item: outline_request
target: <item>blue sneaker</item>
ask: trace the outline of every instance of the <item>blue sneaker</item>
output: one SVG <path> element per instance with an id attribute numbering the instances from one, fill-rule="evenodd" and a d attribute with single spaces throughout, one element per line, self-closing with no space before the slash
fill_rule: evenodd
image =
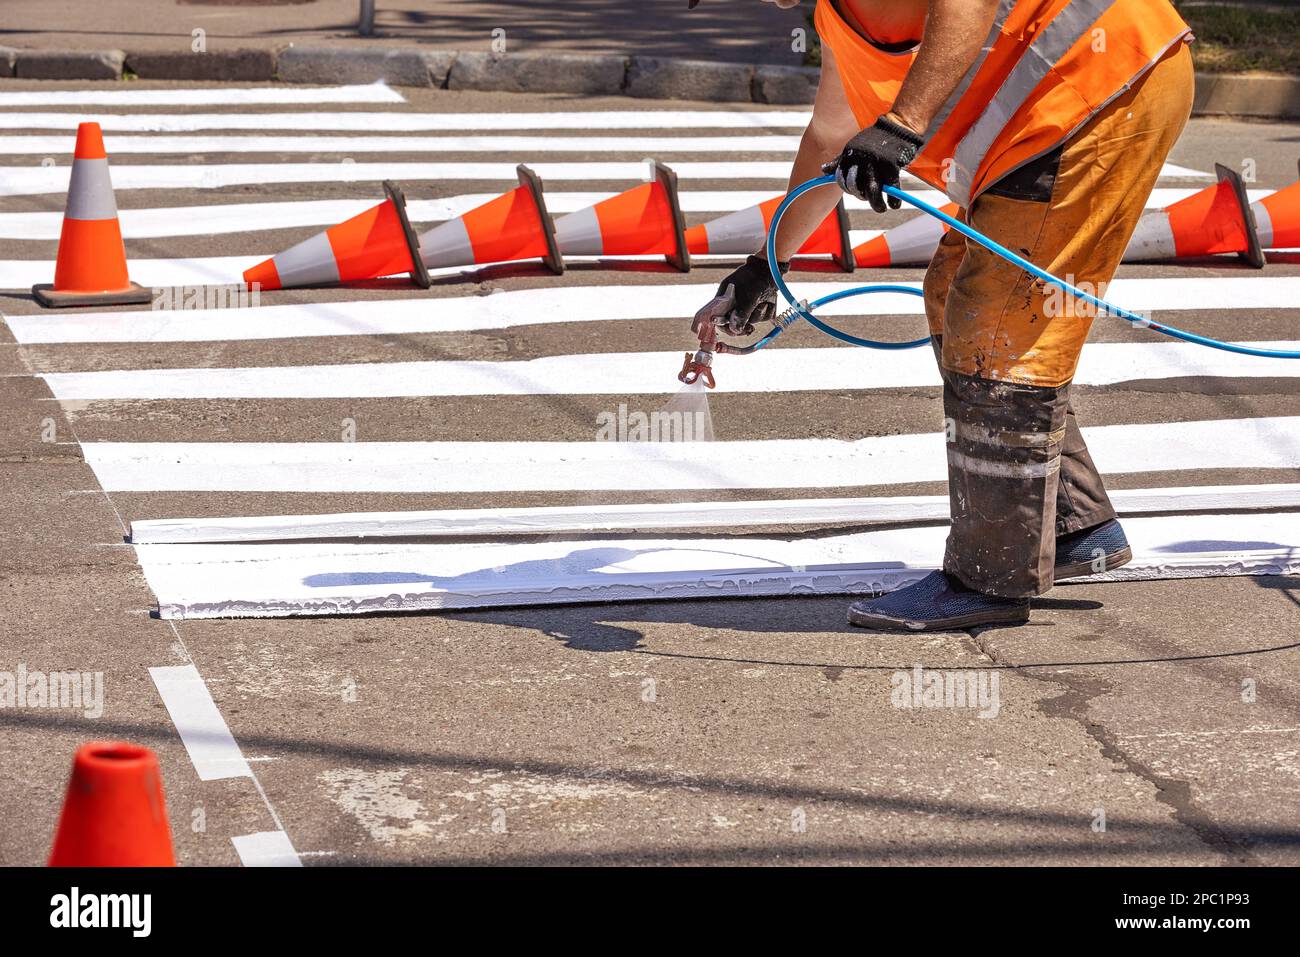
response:
<path id="1" fill-rule="evenodd" d="M 1057 539 L 1054 578 L 1058 580 L 1088 576 L 1112 570 L 1132 561 L 1132 551 L 1120 523 L 1113 519 L 1100 525 L 1064 535 Z"/>
<path id="2" fill-rule="evenodd" d="M 916 583 L 877 598 L 857 602 L 849 607 L 848 622 L 855 626 L 879 630 L 924 632 L 957 630 L 980 625 L 1000 623 L 1023 623 L 1029 620 L 1030 604 L 1029 598 L 1005 598 L 985 595 L 967 588 L 941 571 L 934 571 Z"/>

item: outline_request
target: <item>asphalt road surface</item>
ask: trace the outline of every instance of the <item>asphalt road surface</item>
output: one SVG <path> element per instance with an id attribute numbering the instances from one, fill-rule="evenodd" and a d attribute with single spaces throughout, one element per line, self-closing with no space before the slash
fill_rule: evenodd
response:
<path id="1" fill-rule="evenodd" d="M 846 596 L 597 603 L 426 613 L 257 619 L 166 620 L 125 536 L 131 521 L 360 511 L 942 494 L 943 482 L 904 463 L 780 489 L 766 480 L 786 467 L 777 455 L 748 483 L 728 461 L 769 440 L 902 441 L 940 428 L 938 380 L 908 378 L 896 355 L 863 353 L 860 380 L 827 384 L 821 359 L 849 348 L 797 326 L 772 351 L 773 382 L 717 392 L 708 402 L 716 442 L 693 445 L 694 488 L 679 488 L 651 468 L 593 488 L 556 480 L 544 444 L 593 443 L 601 413 L 658 410 L 673 396 L 690 315 L 736 259 L 701 259 L 689 275 L 657 262 L 573 261 L 562 278 L 529 263 L 439 275 L 428 292 L 395 278 L 352 287 L 265 292 L 257 308 L 161 318 L 147 306 L 102 309 L 91 333 L 36 306 L 25 287 L 50 280 L 77 116 L 106 116 L 106 134 L 134 279 L 153 286 L 219 282 L 382 198 L 380 178 L 402 182 L 420 231 L 457 209 L 509 188 L 513 163 L 537 165 L 557 216 L 634 185 L 632 164 L 651 154 L 679 170 L 690 225 L 778 192 L 801 115 L 744 106 L 412 91 L 376 102 L 255 103 L 85 103 L 97 91 L 201 90 L 201 86 L 4 83 L 0 137 L 0 452 L 0 671 L 103 673 L 102 715 L 98 708 L 0 707 L 0 863 L 38 864 L 46 857 L 74 747 L 86 740 L 126 737 L 160 753 L 178 856 L 182 864 L 595 863 L 1199 864 L 1300 862 L 1300 677 L 1295 670 L 1300 591 L 1296 578 L 1257 575 L 1063 585 L 1038 602 L 1028 626 L 922 636 L 866 634 L 845 625 Z M 1297 372 L 1210 371 L 1103 347 L 1175 348 L 1149 332 L 1101 319 L 1086 355 L 1111 355 L 1075 393 L 1083 425 L 1116 430 L 1112 489 L 1290 486 L 1299 481 Z M 1224 259 L 1122 267 L 1115 295 L 1152 296 L 1155 318 L 1224 339 L 1296 341 L 1300 256 L 1277 252 L 1262 272 Z M 1203 120 L 1191 123 L 1158 187 L 1168 199 L 1204 187 L 1214 163 L 1253 171 L 1252 191 L 1293 183 L 1300 127 Z M 982 707 L 901 707 L 896 690 L 915 668 L 971 673 L 989 694 Z M 1230 545 L 1242 536 L 1295 553 L 1294 515 L 1237 511 L 1151 520 L 1217 523 Z M 379 444 L 485 443 L 481 466 L 465 446 L 457 477 L 418 461 L 392 482 Z M 353 440 L 362 463 L 324 485 L 276 463 L 295 448 Z M 744 529 L 668 534 L 677 544 L 817 538 L 845 528 Z M 177 456 L 155 443 L 221 444 L 240 464 L 180 474 Z M 845 320 L 855 332 L 897 338 L 919 333 L 920 317 L 898 313 Z M 854 231 L 888 229 L 910 215 L 852 209 Z M 847 282 L 829 263 L 807 260 L 795 274 L 800 282 Z M 109 449 L 147 455 L 128 477 L 103 464 Z M 704 111 L 787 114 L 757 122 L 701 118 Z M 719 377 L 744 384 L 746 360 L 722 358 Z M 640 392 L 591 386 L 621 368 Z M 465 113 L 466 123 L 402 122 L 401 117 Z M 916 283 L 920 269 L 899 267 L 870 276 Z M 196 385 L 178 370 L 239 370 Z M 4 101 L 19 91 L 65 94 L 62 101 Z M 405 581 L 437 581 L 438 567 L 419 567 Z M 663 387 L 643 387 L 647 369 L 662 369 Z M 691 138 L 743 137 L 742 149 Z M 1103 374 L 1129 355 L 1137 372 Z"/>

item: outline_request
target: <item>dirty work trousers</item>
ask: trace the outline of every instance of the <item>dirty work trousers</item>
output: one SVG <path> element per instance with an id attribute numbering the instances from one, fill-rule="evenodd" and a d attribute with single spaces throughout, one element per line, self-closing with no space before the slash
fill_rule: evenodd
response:
<path id="1" fill-rule="evenodd" d="M 993 596 L 1020 597 L 1040 594 L 1052 587 L 1056 536 L 1101 524 L 1116 516 L 1070 407 L 1069 388 L 1093 318 L 1088 306 L 1036 280 L 952 230 L 946 234 L 928 268 L 924 285 L 926 312 L 942 373 L 952 523 L 943 569 L 969 587 Z M 1191 113 L 1193 74 L 1189 49 L 1182 42 L 1056 150 L 1016 171 L 977 197 L 962 217 L 976 229 L 1052 273 L 1102 297 L 1120 261 L 1166 158 Z"/>

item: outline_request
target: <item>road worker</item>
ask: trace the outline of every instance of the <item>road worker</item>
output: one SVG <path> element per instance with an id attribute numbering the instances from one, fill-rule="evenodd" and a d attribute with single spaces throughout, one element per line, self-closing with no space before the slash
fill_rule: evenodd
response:
<path id="1" fill-rule="evenodd" d="M 790 186 L 833 171 L 839 187 L 881 212 L 901 205 L 881 187 L 898 186 L 904 169 L 957 202 L 964 222 L 1046 270 L 1085 288 L 1104 289 L 1118 265 L 1168 154 L 1190 115 L 1193 87 L 1189 29 L 1167 0 L 818 0 L 814 18 L 823 54 L 813 114 L 793 164 Z M 851 605 L 850 623 L 872 629 L 929 631 L 1028 621 L 1031 598 L 1050 589 L 1055 580 L 1107 571 L 1129 561 L 1132 553 L 1070 408 L 1070 384 L 1093 317 L 1085 304 L 1071 300 L 952 230 L 945 235 L 924 276 L 925 310 L 942 377 L 952 525 L 940 570 L 898 591 Z M 720 284 L 718 296 L 696 316 L 735 334 L 748 334 L 776 312 L 776 289 L 761 249 Z M 782 221 L 776 248 L 781 270 L 837 201 L 839 190 L 830 185 L 801 196 Z M 765 0 L 787 9 L 800 0 Z"/>

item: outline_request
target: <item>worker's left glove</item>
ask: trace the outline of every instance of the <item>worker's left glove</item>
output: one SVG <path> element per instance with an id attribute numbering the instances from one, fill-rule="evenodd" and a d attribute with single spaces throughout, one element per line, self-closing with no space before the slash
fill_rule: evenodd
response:
<path id="1" fill-rule="evenodd" d="M 705 323 L 712 323 L 731 334 L 746 336 L 753 334 L 755 325 L 773 321 L 776 315 L 777 290 L 768 261 L 758 255 L 750 255 L 746 262 L 722 281 L 714 298 L 697 312 L 692 323 L 692 330 L 698 334 Z M 780 273 L 785 276 L 791 266 L 788 262 L 777 262 Z"/>
<path id="2" fill-rule="evenodd" d="M 889 208 L 900 209 L 901 201 L 882 192 L 884 186 L 898 187 L 900 183 L 900 172 L 913 161 L 923 145 L 923 139 L 911 130 L 881 116 L 873 126 L 860 132 L 848 141 L 837 160 L 823 166 L 823 173 L 835 173 L 837 183 L 845 192 L 867 201 L 876 212 L 885 213 L 887 200 Z"/>

